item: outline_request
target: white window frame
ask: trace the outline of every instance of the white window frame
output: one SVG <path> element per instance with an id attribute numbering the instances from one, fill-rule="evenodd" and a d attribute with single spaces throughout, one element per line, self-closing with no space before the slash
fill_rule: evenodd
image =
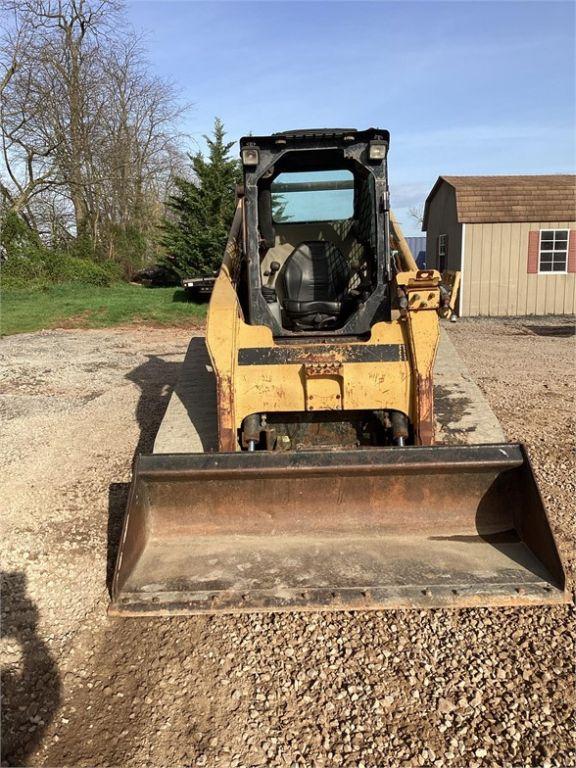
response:
<path id="1" fill-rule="evenodd" d="M 446 242 L 447 234 L 443 233 L 438 235 L 438 257 L 447 257 L 446 246 Z"/>
<path id="2" fill-rule="evenodd" d="M 570 228 L 546 228 L 539 230 L 538 266 L 538 275 L 543 275 L 547 276 L 552 275 L 564 275 L 568 274 L 568 259 L 570 235 Z M 542 253 L 551 253 L 553 254 L 562 252 L 562 250 L 555 247 L 556 243 L 556 233 L 559 232 L 566 233 L 565 261 L 565 266 L 564 270 L 541 270 L 541 261 Z M 542 236 L 543 232 L 553 232 L 553 249 L 542 252 Z"/>

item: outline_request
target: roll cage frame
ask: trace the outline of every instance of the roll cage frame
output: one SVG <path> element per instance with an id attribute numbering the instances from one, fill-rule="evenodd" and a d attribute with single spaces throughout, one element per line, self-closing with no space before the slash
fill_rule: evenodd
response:
<path id="1" fill-rule="evenodd" d="M 389 193 L 387 167 L 387 151 L 384 159 L 374 160 L 369 159 L 370 141 L 384 142 L 388 149 L 390 137 L 387 130 L 371 128 L 363 131 L 352 129 L 331 129 L 292 131 L 265 136 L 247 136 L 240 139 L 240 155 L 245 147 L 258 149 L 258 163 L 252 166 L 244 165 L 244 217 L 243 258 L 245 262 L 246 293 L 249 324 L 269 326 L 275 337 L 330 336 L 366 336 L 374 323 L 383 320 L 390 320 L 391 312 L 390 282 L 391 276 Z M 340 328 L 320 331 L 291 331 L 282 327 L 271 312 L 261 290 L 259 204 L 259 183 L 286 154 L 293 152 L 319 152 L 331 151 L 341 153 L 344 160 L 363 167 L 374 179 L 375 198 L 374 207 L 376 237 L 375 241 L 376 281 L 372 291 Z"/>

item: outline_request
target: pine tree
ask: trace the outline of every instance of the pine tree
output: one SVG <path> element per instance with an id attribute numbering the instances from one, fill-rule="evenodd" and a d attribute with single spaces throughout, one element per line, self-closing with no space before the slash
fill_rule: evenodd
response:
<path id="1" fill-rule="evenodd" d="M 212 137 L 204 136 L 208 146 L 208 158 L 199 153 L 190 157 L 194 177 L 192 181 L 179 177 L 175 179 L 177 191 L 166 203 L 173 215 L 164 221 L 162 242 L 167 252 L 166 264 L 181 277 L 209 276 L 220 267 L 229 230 L 235 210 L 235 186 L 241 179 L 240 163 L 228 155 L 234 142 L 225 142 L 225 130 L 221 120 L 216 117 Z"/>

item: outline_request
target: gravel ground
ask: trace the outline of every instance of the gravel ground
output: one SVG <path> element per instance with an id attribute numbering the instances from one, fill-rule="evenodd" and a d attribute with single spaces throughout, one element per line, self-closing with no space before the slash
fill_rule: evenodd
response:
<path id="1" fill-rule="evenodd" d="M 118 537 L 134 453 L 149 451 L 191 333 L 179 330 L 113 330 L 103 331 L 57 331 L 10 337 L 2 342 L 3 547 L 2 642 L 3 682 L 3 765 L 84 766 L 382 766 L 575 766 L 574 608 L 565 607 L 203 617 L 146 620 L 110 619 L 105 615 L 112 544 Z M 567 319 L 461 322 L 446 329 L 500 419 L 510 440 L 526 441 L 573 584 L 574 500 L 573 394 L 574 337 Z"/>

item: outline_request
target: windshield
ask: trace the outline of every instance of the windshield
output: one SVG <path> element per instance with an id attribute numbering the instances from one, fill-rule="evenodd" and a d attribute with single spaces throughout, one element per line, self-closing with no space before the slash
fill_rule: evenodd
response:
<path id="1" fill-rule="evenodd" d="M 322 171 L 281 173 L 271 185 L 273 218 L 275 223 L 288 223 L 344 220 L 352 217 L 354 210 L 354 176 L 349 170 L 337 170 L 333 171 Z"/>

